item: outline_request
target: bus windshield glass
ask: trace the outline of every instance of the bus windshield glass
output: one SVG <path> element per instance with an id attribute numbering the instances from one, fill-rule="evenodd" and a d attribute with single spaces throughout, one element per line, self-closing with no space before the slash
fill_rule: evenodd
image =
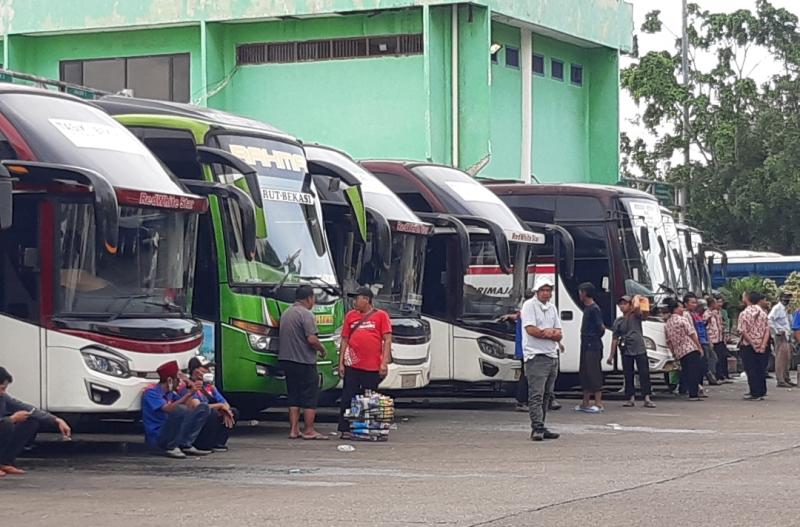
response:
<path id="1" fill-rule="evenodd" d="M 238 208 L 232 203 L 228 204 L 228 246 L 232 282 L 243 285 L 306 284 L 309 276 L 331 285 L 336 285 L 336 276 L 324 232 L 321 207 L 308 170 L 304 153 L 300 146 L 256 136 L 238 135 L 218 135 L 219 146 L 235 155 L 256 169 L 264 206 L 263 211 L 267 232 L 266 239 L 257 239 L 257 251 L 253 261 L 247 260 L 243 250 Z M 237 176 L 217 167 L 217 174 L 222 182 L 240 184 Z"/>
<path id="2" fill-rule="evenodd" d="M 626 227 L 630 226 L 632 232 L 626 234 L 625 238 L 629 241 L 632 235 L 644 266 L 640 269 L 633 269 L 626 280 L 626 293 L 631 294 L 643 294 L 656 295 L 666 292 L 664 286 L 668 287 L 675 281 L 672 277 L 673 269 L 672 259 L 667 248 L 667 239 L 659 204 L 655 201 L 644 199 L 626 198 L 622 200 L 628 216 Z M 631 251 L 630 243 L 626 243 L 626 250 Z"/>
<path id="3" fill-rule="evenodd" d="M 93 205 L 86 203 L 60 203 L 58 207 L 57 248 L 60 263 L 59 276 L 58 314 L 65 316 L 156 316 L 185 315 L 188 311 L 188 301 L 191 297 L 194 261 L 192 253 L 196 241 L 197 215 L 156 209 L 120 207 L 119 240 L 117 252 L 112 254 L 98 247 Z"/>
<path id="4" fill-rule="evenodd" d="M 494 242 L 488 234 L 470 235 L 470 248 L 471 252 L 470 265 L 464 280 L 463 307 L 463 318 L 474 318 L 495 319 L 503 315 L 514 313 L 519 309 L 523 298 L 527 277 L 528 245 L 514 243 L 510 244 L 512 262 L 514 269 L 513 274 L 504 274 L 498 264 Z"/>

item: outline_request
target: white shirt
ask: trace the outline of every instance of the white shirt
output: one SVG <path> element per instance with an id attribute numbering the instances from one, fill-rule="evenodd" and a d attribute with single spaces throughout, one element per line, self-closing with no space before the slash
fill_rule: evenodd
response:
<path id="1" fill-rule="evenodd" d="M 789 315 L 785 306 L 780 301 L 772 307 L 768 317 L 770 329 L 776 335 L 782 334 L 787 336 L 791 334 L 791 325 L 789 319 Z"/>
<path id="2" fill-rule="evenodd" d="M 555 328 L 560 329 L 562 327 L 557 308 L 553 303 L 549 302 L 545 304 L 541 303 L 535 296 L 525 302 L 522 307 L 521 314 L 522 326 L 525 328 L 532 326 L 542 329 L 546 329 Z M 525 331 L 523 333 L 523 350 L 524 360 L 527 361 L 538 355 L 543 355 L 557 359 L 559 352 L 559 346 L 557 342 L 552 340 L 533 337 Z"/>

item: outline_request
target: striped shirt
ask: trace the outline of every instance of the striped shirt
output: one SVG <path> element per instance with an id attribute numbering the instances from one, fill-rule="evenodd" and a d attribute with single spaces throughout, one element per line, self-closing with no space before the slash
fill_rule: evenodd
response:
<path id="1" fill-rule="evenodd" d="M 678 360 L 692 352 L 699 351 L 692 336 L 696 336 L 696 331 L 693 323 L 685 316 L 671 315 L 665 325 L 665 334 L 667 343 L 674 357 Z"/>
<path id="2" fill-rule="evenodd" d="M 756 305 L 750 305 L 739 315 L 738 324 L 738 328 L 744 345 L 751 345 L 757 353 L 766 353 L 767 342 L 766 338 L 769 334 L 769 325 L 767 313 L 760 307 Z"/>

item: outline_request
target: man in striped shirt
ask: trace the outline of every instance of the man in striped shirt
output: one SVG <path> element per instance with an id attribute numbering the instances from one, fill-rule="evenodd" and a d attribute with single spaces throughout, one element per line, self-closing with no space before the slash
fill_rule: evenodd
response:
<path id="1" fill-rule="evenodd" d="M 762 401 L 767 393 L 767 387 L 766 380 L 769 357 L 767 350 L 770 334 L 768 318 L 765 308 L 766 298 L 762 293 L 753 292 L 749 294 L 749 305 L 740 315 L 738 321 L 738 328 L 741 338 L 742 358 L 750 389 L 749 395 L 745 396 L 745 400 Z"/>

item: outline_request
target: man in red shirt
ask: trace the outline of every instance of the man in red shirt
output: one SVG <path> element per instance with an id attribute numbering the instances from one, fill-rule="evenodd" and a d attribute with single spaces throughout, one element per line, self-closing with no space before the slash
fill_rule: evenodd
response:
<path id="1" fill-rule="evenodd" d="M 346 315 L 342 332 L 342 338 L 339 356 L 339 373 L 343 380 L 343 389 L 341 397 L 339 422 L 338 429 L 343 439 L 352 439 L 349 424 L 344 417 L 346 409 L 350 407 L 352 398 L 366 390 L 376 390 L 382 378 L 386 377 L 391 356 L 391 335 L 392 331 L 390 317 L 386 312 L 373 306 L 374 293 L 367 287 L 359 287 L 356 291 L 353 310 L 349 311 Z"/>

